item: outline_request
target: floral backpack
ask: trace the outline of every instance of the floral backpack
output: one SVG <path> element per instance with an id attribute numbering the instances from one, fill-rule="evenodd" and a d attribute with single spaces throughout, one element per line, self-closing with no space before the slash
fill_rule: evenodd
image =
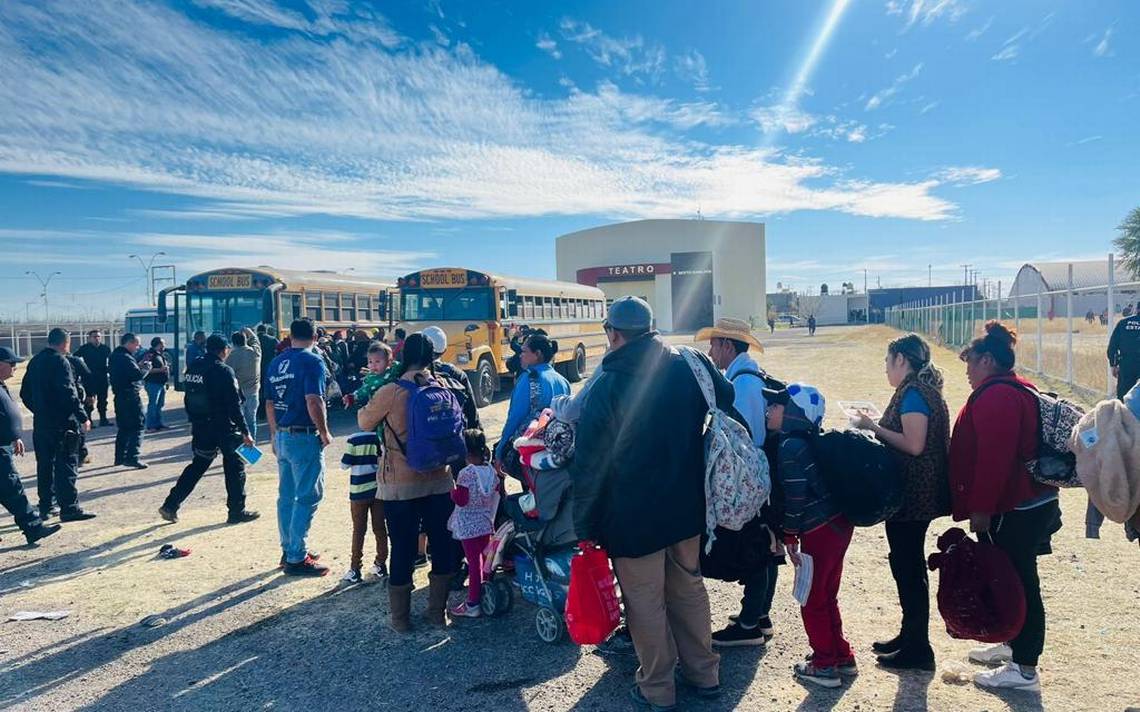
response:
<path id="1" fill-rule="evenodd" d="M 763 451 L 755 445 L 746 427 L 730 417 L 717 407 L 712 375 L 698 352 L 689 347 L 680 347 L 679 351 L 684 357 L 704 395 L 708 408 L 704 437 L 706 469 L 705 481 L 707 553 L 711 550 L 716 537 L 714 531 L 718 526 L 737 532 L 758 516 L 770 493 L 771 483 L 768 461 Z"/>

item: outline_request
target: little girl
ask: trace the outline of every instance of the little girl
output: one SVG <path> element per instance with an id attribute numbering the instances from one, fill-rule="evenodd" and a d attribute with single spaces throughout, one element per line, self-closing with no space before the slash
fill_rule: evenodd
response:
<path id="1" fill-rule="evenodd" d="M 451 608 L 449 612 L 453 618 L 475 618 L 481 615 L 480 602 L 483 562 L 483 553 L 494 530 L 494 519 L 499 500 L 499 477 L 488 463 L 491 454 L 483 431 L 479 429 L 469 429 L 464 431 L 467 454 L 467 465 L 459 473 L 451 496 L 456 506 L 448 522 L 448 528 L 462 545 L 468 563 L 469 585 L 467 600 Z"/>

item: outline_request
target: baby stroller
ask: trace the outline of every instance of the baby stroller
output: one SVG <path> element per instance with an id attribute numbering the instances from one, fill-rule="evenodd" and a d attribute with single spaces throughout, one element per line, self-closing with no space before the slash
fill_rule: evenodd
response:
<path id="1" fill-rule="evenodd" d="M 535 616 L 535 625 L 539 638 L 548 643 L 558 642 L 565 634 L 564 611 L 570 579 L 570 562 L 577 540 L 574 532 L 571 502 L 571 479 L 566 469 L 535 472 L 531 482 L 535 517 L 528 516 L 520 502 L 528 494 L 522 493 L 508 496 L 503 505 L 508 520 L 500 526 L 489 545 L 492 549 L 486 558 L 481 605 L 484 614 L 493 617 L 503 615 L 512 607 L 513 589 L 507 571 L 513 562 L 514 581 L 523 599 L 538 607 Z"/>

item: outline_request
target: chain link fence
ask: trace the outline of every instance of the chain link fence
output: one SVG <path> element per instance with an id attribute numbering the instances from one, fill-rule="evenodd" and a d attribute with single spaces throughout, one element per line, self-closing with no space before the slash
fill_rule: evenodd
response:
<path id="1" fill-rule="evenodd" d="M 887 309 L 884 323 L 897 329 L 919 333 L 946 347 L 960 348 L 984 333 L 984 323 L 995 318 L 1014 327 L 1019 335 L 1017 354 L 1019 370 L 1064 383 L 1095 398 L 1115 396 L 1116 383 L 1107 361 L 1107 345 L 1115 324 L 1126 311 L 1124 304 L 1131 304 L 1140 290 L 1140 282 L 1115 283 L 1110 261 L 1109 284 L 1074 288 L 1070 269 L 1069 286 L 1065 289 L 1010 295 L 993 299 L 955 300 L 951 297 L 902 305 Z"/>

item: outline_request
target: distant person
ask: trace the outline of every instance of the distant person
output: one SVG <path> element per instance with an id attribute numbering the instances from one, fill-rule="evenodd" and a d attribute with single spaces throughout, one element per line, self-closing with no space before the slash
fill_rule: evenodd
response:
<path id="1" fill-rule="evenodd" d="M 75 384 L 75 376 L 66 355 L 70 349 L 70 338 L 64 329 L 54 328 L 49 331 L 47 346 L 30 361 L 21 386 L 20 397 L 24 404 L 33 414 L 33 439 L 36 458 L 40 518 L 45 519 L 53 515 L 53 502 L 58 502 L 61 521 L 77 521 L 94 518 L 94 514 L 79 508 L 76 484 L 80 433 L 91 427 Z"/>
<path id="2" fill-rule="evenodd" d="M 261 362 L 262 356 L 260 343 L 253 331 L 246 327 L 231 336 L 232 348 L 225 360 L 226 365 L 232 369 L 238 381 L 241 397 L 241 410 L 251 439 L 256 443 L 257 437 L 257 415 L 261 386 Z"/>
<path id="3" fill-rule="evenodd" d="M 206 332 L 199 330 L 194 333 L 191 343 L 187 344 L 185 351 L 186 360 L 183 366 L 183 372 L 196 360 L 206 354 L 205 350 Z"/>
<path id="4" fill-rule="evenodd" d="M 705 527 L 705 456 L 702 429 L 709 410 L 704 395 L 684 356 L 651 330 L 653 315 L 648 303 L 634 296 L 614 300 L 603 325 L 610 349 L 581 412 L 572 463 L 574 527 L 579 540 L 599 543 L 612 557 L 624 600 L 627 623 L 640 664 L 630 695 L 637 704 L 658 709 L 673 709 L 678 684 L 693 689 L 697 696 L 707 700 L 719 695 L 719 657 L 712 649 L 709 599 L 700 572 L 700 539 Z M 719 407 L 732 413 L 733 388 L 711 363 L 707 364 Z M 542 351 L 541 341 L 523 352 L 535 360 Z"/>
<path id="5" fill-rule="evenodd" d="M 16 524 L 30 545 L 59 531 L 60 524 L 46 526 L 28 501 L 14 458 L 25 456 L 25 446 L 21 438 L 23 424 L 20 409 L 4 382 L 13 377 L 17 364 L 25 360 L 6 347 L 0 346 L 0 503 L 14 518 Z"/>
<path id="6" fill-rule="evenodd" d="M 91 385 L 92 375 L 84 360 L 72 354 L 68 354 L 67 359 L 72 369 L 73 379 L 79 400 L 84 404 L 84 409 L 88 417 L 88 426 L 91 426 L 90 415 L 93 409 L 93 398 L 88 395 L 87 388 Z M 80 466 L 90 462 L 90 457 L 86 442 L 86 436 L 89 428 L 82 428 L 77 431 L 78 436 L 76 445 L 77 461 Z"/>
<path id="7" fill-rule="evenodd" d="M 303 576 L 325 576 L 330 572 L 307 548 L 307 536 L 324 490 L 325 458 L 324 450 L 331 442 L 324 397 L 326 389 L 326 371 L 322 359 L 311 350 L 315 336 L 313 322 L 299 318 L 290 325 L 290 346 L 271 361 L 263 388 L 266 394 L 268 426 L 279 470 L 278 523 L 283 554 L 282 563 L 286 575 Z"/>
<path id="8" fill-rule="evenodd" d="M 1017 334 L 994 319 L 986 323 L 983 336 L 974 339 L 961 353 L 972 394 L 959 413 L 952 432 L 950 451 L 951 512 L 955 521 L 969 520 L 971 531 L 1005 551 L 1023 584 L 1027 612 L 1021 632 L 1009 643 L 976 649 L 970 653 L 970 659 L 983 664 L 1006 663 L 999 668 L 975 674 L 974 681 L 980 687 L 1040 691 L 1037 664 L 1045 643 L 1046 616 L 1041 593 L 1037 561 L 1038 552 L 1061 521 L 1057 489 L 1036 483 L 1025 464 L 1037 458 L 1040 413 L 1034 385 L 1015 374 Z"/>
<path id="9" fill-rule="evenodd" d="M 767 324 L 770 330 L 770 333 L 773 334 L 776 328 L 776 322 L 775 318 L 770 316 L 767 320 Z"/>
<path id="10" fill-rule="evenodd" d="M 120 344 L 112 353 L 109 363 L 109 380 L 113 392 L 117 428 L 114 464 L 145 470 L 147 465 L 139 461 L 144 420 L 144 413 L 141 394 L 142 385 L 148 364 L 141 366 L 134 357 L 140 346 L 139 339 L 134 333 L 126 332 L 120 338 Z"/>
<path id="11" fill-rule="evenodd" d="M 394 336 L 396 340 L 396 343 L 393 347 L 393 358 L 402 362 L 403 358 L 402 354 L 406 337 L 406 331 L 401 328 L 396 328 L 394 331 Z"/>
<path id="12" fill-rule="evenodd" d="M 165 393 L 169 383 L 170 363 L 169 356 L 166 352 L 164 340 L 160 337 L 153 337 L 150 346 L 141 359 L 149 364 L 150 368 L 144 379 L 144 386 L 148 400 L 145 418 L 145 425 L 147 432 L 152 433 L 167 429 L 162 418 L 162 413 L 165 402 Z"/>
<path id="13" fill-rule="evenodd" d="M 889 550 L 889 567 L 895 581 L 902 613 L 901 630 L 895 637 L 872 645 L 882 667 L 897 669 L 935 670 L 934 652 L 929 642 L 929 589 L 925 543 L 931 520 L 950 514 L 950 490 L 948 480 L 948 463 L 950 436 L 949 412 L 943 394 L 944 375 L 932 364 L 930 346 L 919 336 L 913 333 L 891 341 L 887 347 L 886 372 L 888 383 L 896 390 L 878 423 L 865 414 L 853 421 L 856 427 L 871 431 L 895 453 L 904 477 L 902 508 L 884 524 Z"/>
<path id="14" fill-rule="evenodd" d="M 184 378 L 184 404 L 191 426 L 192 461 L 183 471 L 159 510 L 160 517 L 169 522 L 178 522 L 178 509 L 221 453 L 227 498 L 228 525 L 253 521 L 260 516 L 258 512 L 246 510 L 246 482 L 245 463 L 237 453 L 240 444 L 253 445 L 241 404 L 242 395 L 233 369 L 226 362 L 230 347 L 221 335 L 211 335 L 206 342 L 206 354 L 189 366 Z"/>
<path id="15" fill-rule="evenodd" d="M 1128 303 L 1125 307 L 1122 312 L 1122 318 L 1127 318 L 1133 316 L 1135 312 L 1134 303 Z M 1052 319 L 1052 317 L 1049 318 Z"/>
<path id="16" fill-rule="evenodd" d="M 277 350 L 278 340 L 269 334 L 265 324 L 259 324 L 256 328 L 257 339 L 260 345 L 260 369 L 262 381 L 264 381 L 270 363 L 277 354 Z M 257 414 L 259 418 L 265 416 L 265 389 L 259 389 L 259 402 Z"/>
<path id="17" fill-rule="evenodd" d="M 813 336 L 816 332 L 817 324 L 816 318 L 814 314 L 813 314 L 808 317 L 807 323 L 809 334 L 809 336 Z"/>
<path id="18" fill-rule="evenodd" d="M 99 426 L 104 427 L 112 424 L 107 418 L 108 393 L 109 387 L 108 366 L 111 350 L 106 344 L 102 343 L 102 333 L 98 330 L 90 330 L 87 335 L 87 342 L 76 351 L 75 355 L 83 359 L 91 373 L 88 395 L 94 397 L 99 416 Z M 87 411 L 89 418 L 94 409 L 88 408 Z M 93 428 L 96 423 L 92 422 Z"/>
<path id="19" fill-rule="evenodd" d="M 1115 326 L 1111 335 L 1107 349 L 1107 358 L 1117 382 L 1117 398 L 1122 399 L 1140 378 L 1140 314 L 1124 314 L 1121 319 Z"/>
<path id="20" fill-rule="evenodd" d="M 447 349 L 448 342 L 446 333 L 439 326 L 430 326 L 423 330 L 423 334 L 431 344 L 433 349 L 433 361 L 429 370 L 434 378 L 454 393 L 462 406 L 464 413 L 464 424 L 466 429 L 482 429 L 471 383 L 466 373 L 455 365 L 443 360 Z"/>

